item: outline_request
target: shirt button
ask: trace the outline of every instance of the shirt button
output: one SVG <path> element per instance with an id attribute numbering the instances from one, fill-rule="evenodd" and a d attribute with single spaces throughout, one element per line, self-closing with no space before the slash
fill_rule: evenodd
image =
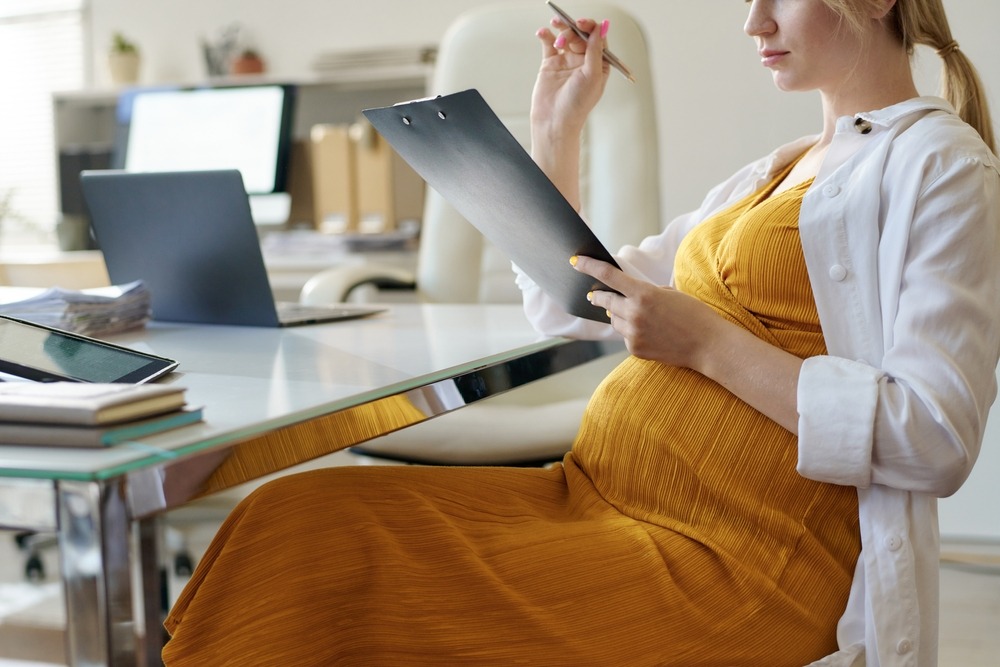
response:
<path id="1" fill-rule="evenodd" d="M 823 187 L 823 193 L 826 197 L 831 198 L 838 196 L 841 191 L 840 187 L 836 185 L 830 184 Z"/>
<path id="2" fill-rule="evenodd" d="M 885 538 L 884 544 L 889 551 L 895 551 L 899 550 L 902 546 L 903 540 L 898 536 L 893 535 Z"/>
<path id="3" fill-rule="evenodd" d="M 843 266 L 839 264 L 835 264 L 829 268 L 829 276 L 833 281 L 840 282 L 844 280 L 847 276 L 847 269 Z"/>
<path id="4" fill-rule="evenodd" d="M 899 641 L 896 646 L 896 650 L 897 654 L 902 655 L 909 653 L 912 649 L 912 644 L 911 640 L 904 638 Z"/>
<path id="5" fill-rule="evenodd" d="M 855 121 L 854 126 L 856 131 L 863 135 L 869 134 L 872 130 L 872 126 L 870 122 L 862 118 L 858 117 Z"/>

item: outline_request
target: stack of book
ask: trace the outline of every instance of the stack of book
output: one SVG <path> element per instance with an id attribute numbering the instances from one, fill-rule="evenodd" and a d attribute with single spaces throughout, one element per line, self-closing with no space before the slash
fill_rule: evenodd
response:
<path id="1" fill-rule="evenodd" d="M 380 68 L 419 65 L 431 65 L 436 61 L 437 48 L 429 45 L 417 45 L 383 49 L 337 50 L 320 54 L 311 64 L 315 72 L 341 74 L 348 70 L 367 70 L 373 68 Z"/>
<path id="2" fill-rule="evenodd" d="M 183 387 L 155 384 L 115 384 L 60 382 L 45 383 L 25 382 L 1 382 L 0 387 L 0 445 L 40 445 L 86 447 L 107 447 L 178 428 L 202 421 L 202 409 L 187 406 Z"/>
<path id="3" fill-rule="evenodd" d="M 99 336 L 121 332 L 143 326 L 149 320 L 151 311 L 151 297 L 148 289 L 140 280 L 128 284 L 80 290 L 68 290 L 56 287 L 44 291 L 36 296 L 16 302 L 0 304 L 0 313 L 40 324 L 91 336 Z"/>

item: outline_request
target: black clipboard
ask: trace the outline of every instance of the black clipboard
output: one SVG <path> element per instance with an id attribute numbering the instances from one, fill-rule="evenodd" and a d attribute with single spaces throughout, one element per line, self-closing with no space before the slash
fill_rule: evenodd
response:
<path id="1" fill-rule="evenodd" d="M 585 297 L 590 290 L 610 288 L 570 267 L 570 256 L 585 255 L 618 265 L 606 248 L 499 119 L 477 90 L 471 89 L 459 93 L 362 111 L 367 119 L 409 165 L 450 204 L 572 315 L 607 323 L 604 311 L 591 305 Z"/>

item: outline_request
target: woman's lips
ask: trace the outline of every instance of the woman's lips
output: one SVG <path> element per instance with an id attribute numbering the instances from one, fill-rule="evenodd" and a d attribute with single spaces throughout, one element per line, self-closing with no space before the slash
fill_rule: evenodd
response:
<path id="1" fill-rule="evenodd" d="M 763 66 L 767 67 L 771 67 L 775 65 L 790 52 L 772 49 L 761 49 L 759 52 Z"/>

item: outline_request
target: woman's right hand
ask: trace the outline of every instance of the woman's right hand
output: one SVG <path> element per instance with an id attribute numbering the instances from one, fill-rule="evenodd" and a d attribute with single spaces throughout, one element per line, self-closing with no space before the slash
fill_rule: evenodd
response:
<path id="1" fill-rule="evenodd" d="M 579 28 L 590 35 L 588 40 L 581 39 L 564 23 L 557 18 L 552 21 L 553 26 L 560 29 L 557 36 L 544 27 L 536 33 L 542 43 L 543 53 L 541 65 L 532 95 L 531 118 L 531 156 L 575 210 L 580 210 L 582 204 L 579 178 L 580 146 L 583 128 L 587 117 L 603 93 L 610 71 L 609 65 L 602 59 L 608 24 L 606 20 L 600 25 L 589 19 L 577 21 Z"/>
<path id="2" fill-rule="evenodd" d="M 531 116 L 533 132 L 542 134 L 537 139 L 544 141 L 566 137 L 579 136 L 588 115 L 602 95 L 610 72 L 610 66 L 602 59 L 608 27 L 607 20 L 600 24 L 590 18 L 577 20 L 578 27 L 590 36 L 588 40 L 581 39 L 560 18 L 553 18 L 552 24 L 558 31 L 557 35 L 545 27 L 536 33 L 542 44 L 542 61 L 533 91 Z"/>

